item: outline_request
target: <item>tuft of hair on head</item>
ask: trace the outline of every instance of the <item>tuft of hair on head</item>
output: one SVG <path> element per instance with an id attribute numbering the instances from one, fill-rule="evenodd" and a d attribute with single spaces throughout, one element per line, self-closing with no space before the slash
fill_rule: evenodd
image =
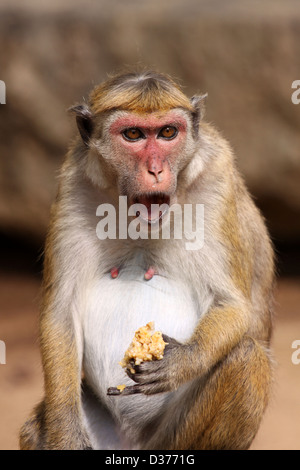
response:
<path id="1" fill-rule="evenodd" d="M 151 71 L 144 72 L 133 72 L 121 73 L 111 77 L 103 83 L 95 87 L 90 96 L 90 106 L 93 113 L 98 114 L 115 110 L 124 110 L 139 113 L 147 113 L 161 111 L 166 111 L 176 108 L 184 108 L 194 113 L 194 106 L 188 98 L 181 90 L 179 86 L 167 75 Z"/>

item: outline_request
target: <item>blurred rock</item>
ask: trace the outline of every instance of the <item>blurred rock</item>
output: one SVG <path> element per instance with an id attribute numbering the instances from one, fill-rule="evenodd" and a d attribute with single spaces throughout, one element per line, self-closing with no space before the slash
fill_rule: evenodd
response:
<path id="1" fill-rule="evenodd" d="M 300 239 L 300 106 L 291 102 L 292 82 L 300 78 L 300 13 L 297 1 L 233 2 L 188 0 L 154 0 L 150 2 L 139 0 L 103 0 L 84 2 L 77 0 L 71 3 L 65 0 L 48 2 L 2 0 L 0 8 L 0 79 L 6 83 L 6 104 L 0 106 L 0 232 L 22 237 L 29 237 L 39 243 L 43 240 L 49 217 L 49 208 L 56 192 L 56 174 L 75 129 L 73 121 L 66 111 L 74 102 L 82 101 L 92 87 L 112 72 L 117 71 L 125 65 L 141 64 L 170 74 L 178 78 L 190 96 L 198 92 L 208 92 L 207 119 L 215 123 L 235 149 L 239 166 L 256 201 L 263 211 L 275 240 L 294 243 Z"/>

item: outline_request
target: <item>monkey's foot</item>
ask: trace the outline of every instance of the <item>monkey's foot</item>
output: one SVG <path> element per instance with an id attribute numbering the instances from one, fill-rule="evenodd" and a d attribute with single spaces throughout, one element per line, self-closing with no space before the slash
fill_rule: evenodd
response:
<path id="1" fill-rule="evenodd" d="M 156 269 L 151 266 L 148 269 L 144 275 L 144 279 L 147 280 L 148 280 L 152 279 L 155 274 L 157 274 L 157 273 Z M 110 270 L 111 276 L 114 279 L 118 277 L 119 273 L 119 268 L 115 267 L 114 267 Z"/>

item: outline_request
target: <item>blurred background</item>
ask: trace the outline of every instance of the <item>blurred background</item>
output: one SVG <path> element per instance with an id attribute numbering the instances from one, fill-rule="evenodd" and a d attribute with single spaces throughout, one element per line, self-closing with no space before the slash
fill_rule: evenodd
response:
<path id="1" fill-rule="evenodd" d="M 6 104 L 0 105 L 0 338 L 6 345 L 6 364 L 0 364 L 0 449 L 18 449 L 18 430 L 42 395 L 42 374 L 38 347 L 37 326 L 43 247 L 51 203 L 56 193 L 57 173 L 75 130 L 73 119 L 66 111 L 71 105 L 86 98 L 92 87 L 124 66 L 141 65 L 167 73 L 178 79 L 188 96 L 208 92 L 206 119 L 214 123 L 232 145 L 236 153 L 238 165 L 255 200 L 265 217 L 276 249 L 278 261 L 278 285 L 276 291 L 276 325 L 273 341 L 274 354 L 277 363 L 273 397 L 252 449 L 300 449 L 300 366 L 292 363 L 292 342 L 300 338 L 300 106 L 292 103 L 292 82 L 300 79 L 300 6 L 298 0 L 233 1 L 217 0 L 112 0 L 82 1 L 0 0 L 0 79 L 6 83 Z"/>

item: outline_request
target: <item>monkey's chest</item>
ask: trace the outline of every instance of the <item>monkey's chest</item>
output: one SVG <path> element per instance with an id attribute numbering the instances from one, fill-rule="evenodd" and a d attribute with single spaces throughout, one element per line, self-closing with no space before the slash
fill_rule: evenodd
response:
<path id="1" fill-rule="evenodd" d="M 137 329 L 151 321 L 155 321 L 155 329 L 160 331 L 180 341 L 185 341 L 191 336 L 198 318 L 196 305 L 192 295 L 184 284 L 169 280 L 162 276 L 155 276 L 149 281 L 144 280 L 145 270 L 137 266 L 123 269 L 116 280 L 107 275 L 94 284 L 89 294 L 88 307 L 84 321 L 84 364 L 85 372 L 88 381 L 98 396 L 110 406 L 112 398 L 106 395 L 106 388 L 123 384 L 132 385 L 133 382 L 127 375 L 119 364 Z M 140 401 L 150 397 L 134 398 L 135 408 Z M 123 400 L 113 398 L 114 403 L 119 403 Z M 126 396 L 126 403 L 129 404 L 130 398 Z"/>

